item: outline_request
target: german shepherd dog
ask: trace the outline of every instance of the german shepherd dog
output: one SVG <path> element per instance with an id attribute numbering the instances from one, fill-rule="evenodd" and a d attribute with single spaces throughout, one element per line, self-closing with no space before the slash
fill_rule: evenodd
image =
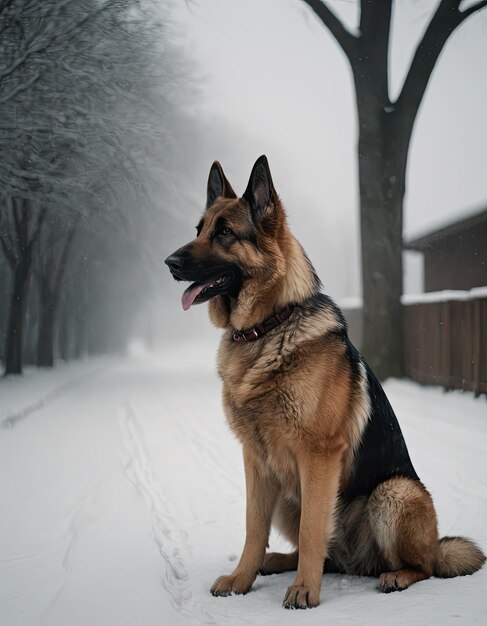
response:
<path id="1" fill-rule="evenodd" d="M 266 156 L 261 156 L 253 167 L 247 189 L 239 199 L 216 161 L 209 173 L 206 209 L 197 227 L 197 237 L 165 259 L 175 280 L 193 281 L 182 296 L 183 310 L 208 300 L 210 320 L 224 331 L 218 355 L 218 370 L 223 383 L 223 402 L 229 425 L 242 443 L 247 495 L 246 538 L 241 558 L 233 573 L 219 577 L 210 589 L 214 597 L 248 593 L 258 573 L 271 574 L 297 569 L 296 578 L 283 599 L 285 608 L 305 608 L 319 605 L 323 571 L 378 577 L 378 589 L 384 592 L 400 591 L 431 576 L 448 577 L 475 573 L 486 559 L 475 543 L 461 537 L 438 537 L 437 522 L 433 501 L 414 470 L 397 419 L 378 380 L 348 338 L 345 318 L 330 298 L 320 292 L 321 284 L 304 250 L 290 232 L 282 205 L 274 187 Z M 266 553 L 271 524 L 275 525 L 296 549 L 290 554 Z"/>

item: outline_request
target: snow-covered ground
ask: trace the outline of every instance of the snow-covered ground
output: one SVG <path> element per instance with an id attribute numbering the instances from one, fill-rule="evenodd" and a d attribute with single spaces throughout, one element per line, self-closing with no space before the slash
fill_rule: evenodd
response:
<path id="1" fill-rule="evenodd" d="M 487 624 L 487 568 L 470 577 L 420 582 L 405 592 L 386 595 L 375 592 L 375 579 L 328 575 L 323 580 L 321 607 L 306 611 L 285 611 L 280 605 L 293 574 L 257 578 L 252 592 L 245 596 L 214 599 L 208 590 L 216 576 L 231 571 L 242 547 L 244 534 L 244 480 L 239 446 L 229 431 L 221 410 L 219 384 L 213 369 L 215 346 L 190 344 L 160 357 L 141 355 L 123 359 L 99 359 L 60 367 L 52 372 L 30 372 L 20 380 L 0 380 L 0 625 L 5 626 L 170 626 L 180 624 L 329 624 L 338 625 Z M 487 549 L 487 409 L 485 398 L 474 400 L 471 395 L 424 388 L 405 382 L 389 381 L 385 387 L 400 419 L 417 470 L 432 493 L 437 506 L 441 533 L 471 536 Z M 283 541 L 273 535 L 270 548 L 287 549 Z"/>

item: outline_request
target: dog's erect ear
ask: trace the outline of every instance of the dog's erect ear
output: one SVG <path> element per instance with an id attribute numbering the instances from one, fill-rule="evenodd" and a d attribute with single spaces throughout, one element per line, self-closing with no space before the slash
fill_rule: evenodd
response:
<path id="1" fill-rule="evenodd" d="M 219 162 L 215 161 L 211 167 L 208 180 L 207 191 L 207 202 L 206 206 L 207 208 L 213 204 L 219 196 L 230 199 L 237 198 L 237 196 L 226 178 L 222 168 Z"/>
<path id="2" fill-rule="evenodd" d="M 264 154 L 254 164 L 246 191 L 244 193 L 243 197 L 250 206 L 254 219 L 259 219 L 264 213 L 273 198 L 275 191 L 269 167 L 268 160 Z"/>

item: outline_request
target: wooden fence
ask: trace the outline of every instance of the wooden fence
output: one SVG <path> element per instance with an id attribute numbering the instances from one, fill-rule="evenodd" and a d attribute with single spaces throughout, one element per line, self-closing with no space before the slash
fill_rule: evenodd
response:
<path id="1" fill-rule="evenodd" d="M 408 376 L 419 383 L 441 385 L 448 389 L 461 389 L 474 391 L 476 395 L 487 393 L 487 294 L 483 288 L 466 292 L 440 292 L 436 301 L 433 294 L 426 294 L 423 301 L 411 301 L 404 297 L 405 345 L 406 368 Z"/>

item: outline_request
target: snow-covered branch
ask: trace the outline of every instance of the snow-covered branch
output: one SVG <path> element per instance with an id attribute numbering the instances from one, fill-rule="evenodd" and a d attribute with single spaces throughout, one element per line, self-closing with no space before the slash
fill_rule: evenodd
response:
<path id="1" fill-rule="evenodd" d="M 18 287 L 12 298 L 25 299 L 34 248 L 38 269 L 48 273 L 55 290 L 59 290 L 62 276 L 69 276 L 62 284 L 73 283 L 73 299 L 77 307 L 88 306 L 78 294 L 93 291 L 95 283 L 99 299 L 106 297 L 106 283 L 114 284 L 113 276 L 123 264 L 126 251 L 147 232 L 157 242 L 152 222 L 161 218 L 154 189 L 174 185 L 169 138 L 183 115 L 178 99 L 184 66 L 167 35 L 164 23 L 164 12 L 156 0 L 0 0 L 0 219 L 2 227 L 0 252 L 16 275 L 13 281 Z M 72 271 L 71 258 L 83 263 L 84 273 Z M 18 372 L 19 345 L 12 348 L 15 359 Z M 101 264 L 100 259 L 110 255 L 113 261 Z M 23 316 L 26 306 L 22 304 L 15 309 Z"/>

